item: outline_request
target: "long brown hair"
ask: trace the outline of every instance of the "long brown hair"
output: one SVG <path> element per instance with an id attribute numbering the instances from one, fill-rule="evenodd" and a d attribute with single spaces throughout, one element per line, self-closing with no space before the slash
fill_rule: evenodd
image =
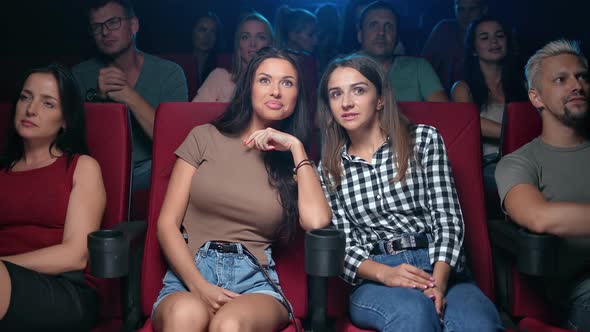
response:
<path id="1" fill-rule="evenodd" d="M 274 32 L 272 27 L 268 20 L 261 14 L 257 12 L 251 12 L 241 17 L 238 23 L 238 26 L 234 35 L 234 51 L 232 57 L 232 70 L 231 75 L 232 81 L 237 82 L 240 75 L 245 68 L 242 61 L 239 44 L 240 44 L 240 37 L 241 29 L 244 24 L 249 21 L 257 21 L 263 23 L 265 26 L 270 39 L 268 46 L 272 46 L 274 38 Z"/>
<path id="2" fill-rule="evenodd" d="M 308 107 L 306 95 L 303 83 L 302 71 L 297 61 L 289 51 L 266 47 L 259 50 L 247 65 L 245 70 L 239 78 L 236 84 L 236 90 L 232 99 L 223 115 L 212 124 L 221 132 L 230 135 L 236 135 L 242 133 L 249 125 L 254 111 L 252 105 L 252 88 L 255 77 L 256 71 L 263 62 L 268 59 L 280 59 L 288 61 L 295 69 L 297 73 L 297 85 L 298 91 L 297 100 L 293 114 L 287 118 L 280 121 L 275 128 L 296 137 L 305 144 L 307 143 L 308 125 Z M 299 220 L 297 184 L 293 178 L 292 171 L 294 165 L 292 154 L 278 151 L 264 152 L 264 161 L 271 186 L 279 192 L 280 202 L 283 208 L 283 223 L 277 231 L 277 237 L 284 239 L 292 238 Z"/>
<path id="3" fill-rule="evenodd" d="M 378 63 L 363 55 L 356 54 L 333 60 L 328 66 L 322 77 L 319 85 L 318 104 L 318 113 L 322 137 L 322 175 L 331 191 L 340 185 L 343 173 L 341 158 L 341 152 L 344 145 L 349 143 L 350 139 L 345 129 L 336 122 L 329 105 L 328 82 L 333 71 L 338 68 L 350 68 L 354 69 L 364 76 L 376 87 L 377 93 L 383 101 L 384 107 L 378 114 L 379 121 L 381 130 L 390 138 L 389 143 L 394 152 L 393 160 L 398 171 L 396 177 L 390 181 L 404 181 L 409 161 L 412 156 L 412 142 L 409 132 L 410 123 L 406 117 L 400 113 L 388 79 Z"/>

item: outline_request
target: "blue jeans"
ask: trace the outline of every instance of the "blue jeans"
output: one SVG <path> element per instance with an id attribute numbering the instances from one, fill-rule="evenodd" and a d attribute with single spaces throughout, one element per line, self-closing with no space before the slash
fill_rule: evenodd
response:
<path id="1" fill-rule="evenodd" d="M 577 280 L 548 280 L 550 290 L 549 297 L 550 301 L 553 302 L 553 309 L 559 312 L 563 310 L 563 308 L 567 308 L 564 313 L 566 317 L 563 327 L 570 330 L 579 331 L 590 332 L 590 277 L 584 276 Z"/>
<path id="2" fill-rule="evenodd" d="M 473 282 L 468 273 L 457 273 L 453 272 L 449 281 L 445 297 L 446 305 L 442 324 L 436 312 L 433 300 L 424 295 L 422 290 L 399 287 L 390 287 L 374 282 L 366 281 L 353 289 L 350 298 L 350 314 L 352 322 L 359 327 L 385 331 L 472 331 L 483 332 L 504 330 L 495 307 L 491 301 L 485 296 Z M 428 249 L 405 250 L 394 255 L 387 254 L 370 256 L 372 260 L 390 266 L 396 266 L 407 263 L 422 269 L 431 274 L 433 270 L 429 260 Z"/>
<path id="3" fill-rule="evenodd" d="M 238 253 L 222 253 L 208 248 L 211 242 L 206 242 L 199 250 L 194 259 L 195 264 L 204 278 L 210 283 L 239 294 L 254 293 L 260 293 L 269 295 L 277 299 L 280 303 L 285 304 L 281 295 L 277 293 L 265 277 L 258 266 L 244 253 L 241 245 L 238 245 Z M 157 299 L 153 306 L 152 317 L 157 307 L 165 297 L 176 292 L 189 292 L 186 286 L 172 270 L 168 269 L 163 279 L 163 287 L 159 294 Z M 274 283 L 280 287 L 278 277 L 275 268 L 275 264 L 271 256 L 271 248 L 264 250 L 269 263 L 267 271 Z"/>

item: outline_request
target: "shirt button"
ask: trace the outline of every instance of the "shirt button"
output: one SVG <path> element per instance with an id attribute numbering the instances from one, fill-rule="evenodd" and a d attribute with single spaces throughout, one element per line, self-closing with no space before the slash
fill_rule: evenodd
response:
<path id="1" fill-rule="evenodd" d="M 376 172 L 375 168 L 374 170 L 373 168 L 371 171 L 372 174 L 375 174 Z"/>
<path id="2" fill-rule="evenodd" d="M 376 196 L 377 200 L 381 200 L 381 195 L 378 195 Z"/>

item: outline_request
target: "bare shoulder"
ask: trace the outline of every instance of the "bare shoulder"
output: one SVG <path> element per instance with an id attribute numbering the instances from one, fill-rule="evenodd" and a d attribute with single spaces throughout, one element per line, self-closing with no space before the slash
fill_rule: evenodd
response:
<path id="1" fill-rule="evenodd" d="M 220 67 L 216 67 L 209 75 L 210 77 L 214 77 L 218 79 L 224 79 L 231 78 L 231 74 L 227 69 Z"/>
<path id="2" fill-rule="evenodd" d="M 81 155 L 78 160 L 74 174 L 74 179 L 82 179 L 86 177 L 95 177 L 101 174 L 100 164 L 93 157 L 86 155 Z"/>
<path id="3" fill-rule="evenodd" d="M 458 81 L 453 84 L 453 85 L 451 89 L 451 96 L 454 102 L 471 102 L 473 101 L 471 95 L 470 89 L 468 84 L 464 81 Z"/>

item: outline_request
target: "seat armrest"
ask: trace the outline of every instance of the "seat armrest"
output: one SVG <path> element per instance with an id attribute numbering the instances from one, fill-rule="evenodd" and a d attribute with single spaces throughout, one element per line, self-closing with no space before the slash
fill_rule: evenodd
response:
<path id="1" fill-rule="evenodd" d="M 120 223 L 111 229 L 105 229 L 96 231 L 89 234 L 87 244 L 89 255 L 89 271 L 91 275 L 101 278 L 117 278 L 125 276 L 129 273 L 129 256 L 139 249 L 143 248 L 143 244 L 148 224 L 144 221 L 130 221 Z"/>
<path id="2" fill-rule="evenodd" d="M 515 258 L 517 269 L 523 273 L 532 276 L 550 276 L 556 273 L 557 258 L 557 254 L 560 238 L 553 235 L 534 233 L 508 220 L 502 219 L 493 219 L 489 221 L 489 227 L 492 245 L 509 253 Z"/>
<path id="3" fill-rule="evenodd" d="M 121 231 L 125 236 L 132 246 L 136 243 L 139 242 L 143 243 L 147 229 L 147 221 L 127 221 L 126 222 L 122 222 L 116 225 L 113 230 Z"/>
<path id="4" fill-rule="evenodd" d="M 337 276 L 342 273 L 344 264 L 345 246 L 345 236 L 344 232 L 334 229 L 325 228 L 308 231 L 305 236 L 305 270 L 308 275 L 308 290 L 309 304 L 308 311 L 309 324 L 312 331 L 324 332 L 333 330 L 332 325 L 327 318 L 327 287 L 328 277 Z"/>

